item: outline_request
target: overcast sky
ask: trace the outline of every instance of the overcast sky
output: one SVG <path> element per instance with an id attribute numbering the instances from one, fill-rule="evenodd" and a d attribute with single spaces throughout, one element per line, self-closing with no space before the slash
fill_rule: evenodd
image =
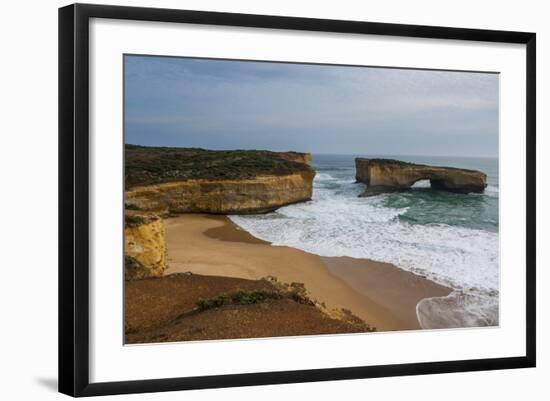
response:
<path id="1" fill-rule="evenodd" d="M 125 56 L 125 143 L 160 146 L 202 147 L 212 149 L 266 149 L 278 151 L 291 150 L 318 153 L 395 155 L 496 156 L 498 151 L 498 74 L 492 74 L 292 64 L 155 57 Z"/>

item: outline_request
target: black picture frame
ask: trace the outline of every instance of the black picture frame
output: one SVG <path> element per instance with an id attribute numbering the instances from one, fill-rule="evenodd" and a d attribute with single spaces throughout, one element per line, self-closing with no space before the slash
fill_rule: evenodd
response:
<path id="1" fill-rule="evenodd" d="M 535 194 L 536 98 L 536 33 L 395 24 L 226 13 L 82 4 L 75 4 L 59 8 L 59 391 L 72 396 L 88 396 L 258 385 L 412 375 L 534 367 L 536 363 L 536 262 L 535 258 L 536 212 Z M 89 378 L 89 186 L 89 115 L 89 83 L 88 79 L 89 43 L 89 22 L 91 18 L 151 21 L 212 25 L 394 36 L 526 44 L 526 149 L 527 155 L 526 266 L 526 352 L 524 356 L 501 358 L 338 368 L 172 378 L 115 382 L 90 383 Z"/>

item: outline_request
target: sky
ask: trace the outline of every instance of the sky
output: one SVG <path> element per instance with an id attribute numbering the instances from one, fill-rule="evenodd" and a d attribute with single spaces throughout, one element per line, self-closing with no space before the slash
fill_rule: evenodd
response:
<path id="1" fill-rule="evenodd" d="M 156 146 L 200 147 L 210 149 L 266 149 L 276 151 L 291 150 L 321 154 L 405 155 L 494 157 L 498 155 L 498 128 L 499 74 L 366 67 L 258 62 L 126 55 L 124 60 L 125 88 L 125 143 Z"/>

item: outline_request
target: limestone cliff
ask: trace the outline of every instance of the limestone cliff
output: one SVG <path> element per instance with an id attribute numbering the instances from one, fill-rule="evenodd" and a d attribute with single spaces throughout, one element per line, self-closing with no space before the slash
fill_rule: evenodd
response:
<path id="1" fill-rule="evenodd" d="M 303 153 L 295 152 L 289 151 L 291 152 L 278 152 L 277 155 L 280 158 L 284 160 L 294 162 L 308 165 L 312 162 L 312 158 L 311 154 L 307 153 Z"/>
<path id="2" fill-rule="evenodd" d="M 409 163 L 390 159 L 374 159 L 356 158 L 356 181 L 367 184 L 367 188 L 363 196 L 375 195 L 379 193 L 403 190 L 409 188 L 416 182 L 420 180 L 430 180 L 431 188 L 460 193 L 481 192 L 487 187 L 486 174 L 479 171 L 446 167 L 440 167 Z"/>
<path id="3" fill-rule="evenodd" d="M 310 170 L 298 173 L 275 176 L 260 176 L 250 179 L 226 180 L 208 180 L 204 179 L 183 181 L 136 187 L 126 191 L 125 203 L 127 207 L 164 214 L 193 213 L 238 214 L 263 213 L 274 210 L 282 206 L 311 199 L 312 193 L 312 183 L 315 173 Z"/>
<path id="4" fill-rule="evenodd" d="M 149 147 L 125 145 L 125 276 L 126 280 L 161 276 L 166 268 L 166 250 L 163 217 L 174 214 L 189 213 L 234 214 L 262 213 L 274 210 L 282 206 L 311 199 L 314 171 L 309 165 L 312 155 L 295 152 L 276 152 L 249 150 L 218 151 L 190 148 Z"/>
<path id="5" fill-rule="evenodd" d="M 126 280 L 161 276 L 166 268 L 166 256 L 165 229 L 163 221 L 159 216 L 151 213 L 146 213 L 127 210 L 125 213 L 124 248 L 125 258 L 125 278 Z"/>
<path id="6" fill-rule="evenodd" d="M 259 150 L 243 150 L 219 151 L 191 148 L 166 148 L 126 145 L 125 181 L 126 185 L 125 204 L 127 208 L 166 214 L 192 213 L 237 214 L 262 213 L 274 210 L 282 206 L 311 199 L 312 193 L 312 185 L 315 172 L 310 166 L 311 155 L 306 153 L 290 152 L 274 152 Z"/>

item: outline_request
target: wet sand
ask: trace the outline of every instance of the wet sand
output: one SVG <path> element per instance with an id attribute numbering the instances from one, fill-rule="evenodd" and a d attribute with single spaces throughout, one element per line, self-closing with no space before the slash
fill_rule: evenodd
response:
<path id="1" fill-rule="evenodd" d="M 448 295 L 452 290 L 420 276 L 400 269 L 394 265 L 387 263 L 369 260 L 346 257 L 323 257 L 325 263 L 330 272 L 341 279 L 352 288 L 360 293 L 368 295 L 371 300 L 386 307 L 398 320 L 404 322 L 406 326 L 420 328 L 417 317 L 416 306 L 422 299 L 430 297 L 443 297 Z"/>
<path id="2" fill-rule="evenodd" d="M 451 290 L 421 277 L 404 271 L 390 264 L 368 260 L 341 257 L 327 258 L 284 246 L 272 246 L 267 242 L 257 239 L 233 223 L 226 216 L 188 215 L 166 219 L 166 235 L 168 258 L 168 268 L 165 273 L 189 272 L 204 275 L 232 277 L 256 280 L 268 276 L 273 276 L 284 283 L 299 282 L 304 284 L 312 298 L 325 303 L 327 307 L 349 310 L 379 331 L 416 329 L 420 328 L 416 315 L 416 304 L 423 298 L 447 295 Z"/>

